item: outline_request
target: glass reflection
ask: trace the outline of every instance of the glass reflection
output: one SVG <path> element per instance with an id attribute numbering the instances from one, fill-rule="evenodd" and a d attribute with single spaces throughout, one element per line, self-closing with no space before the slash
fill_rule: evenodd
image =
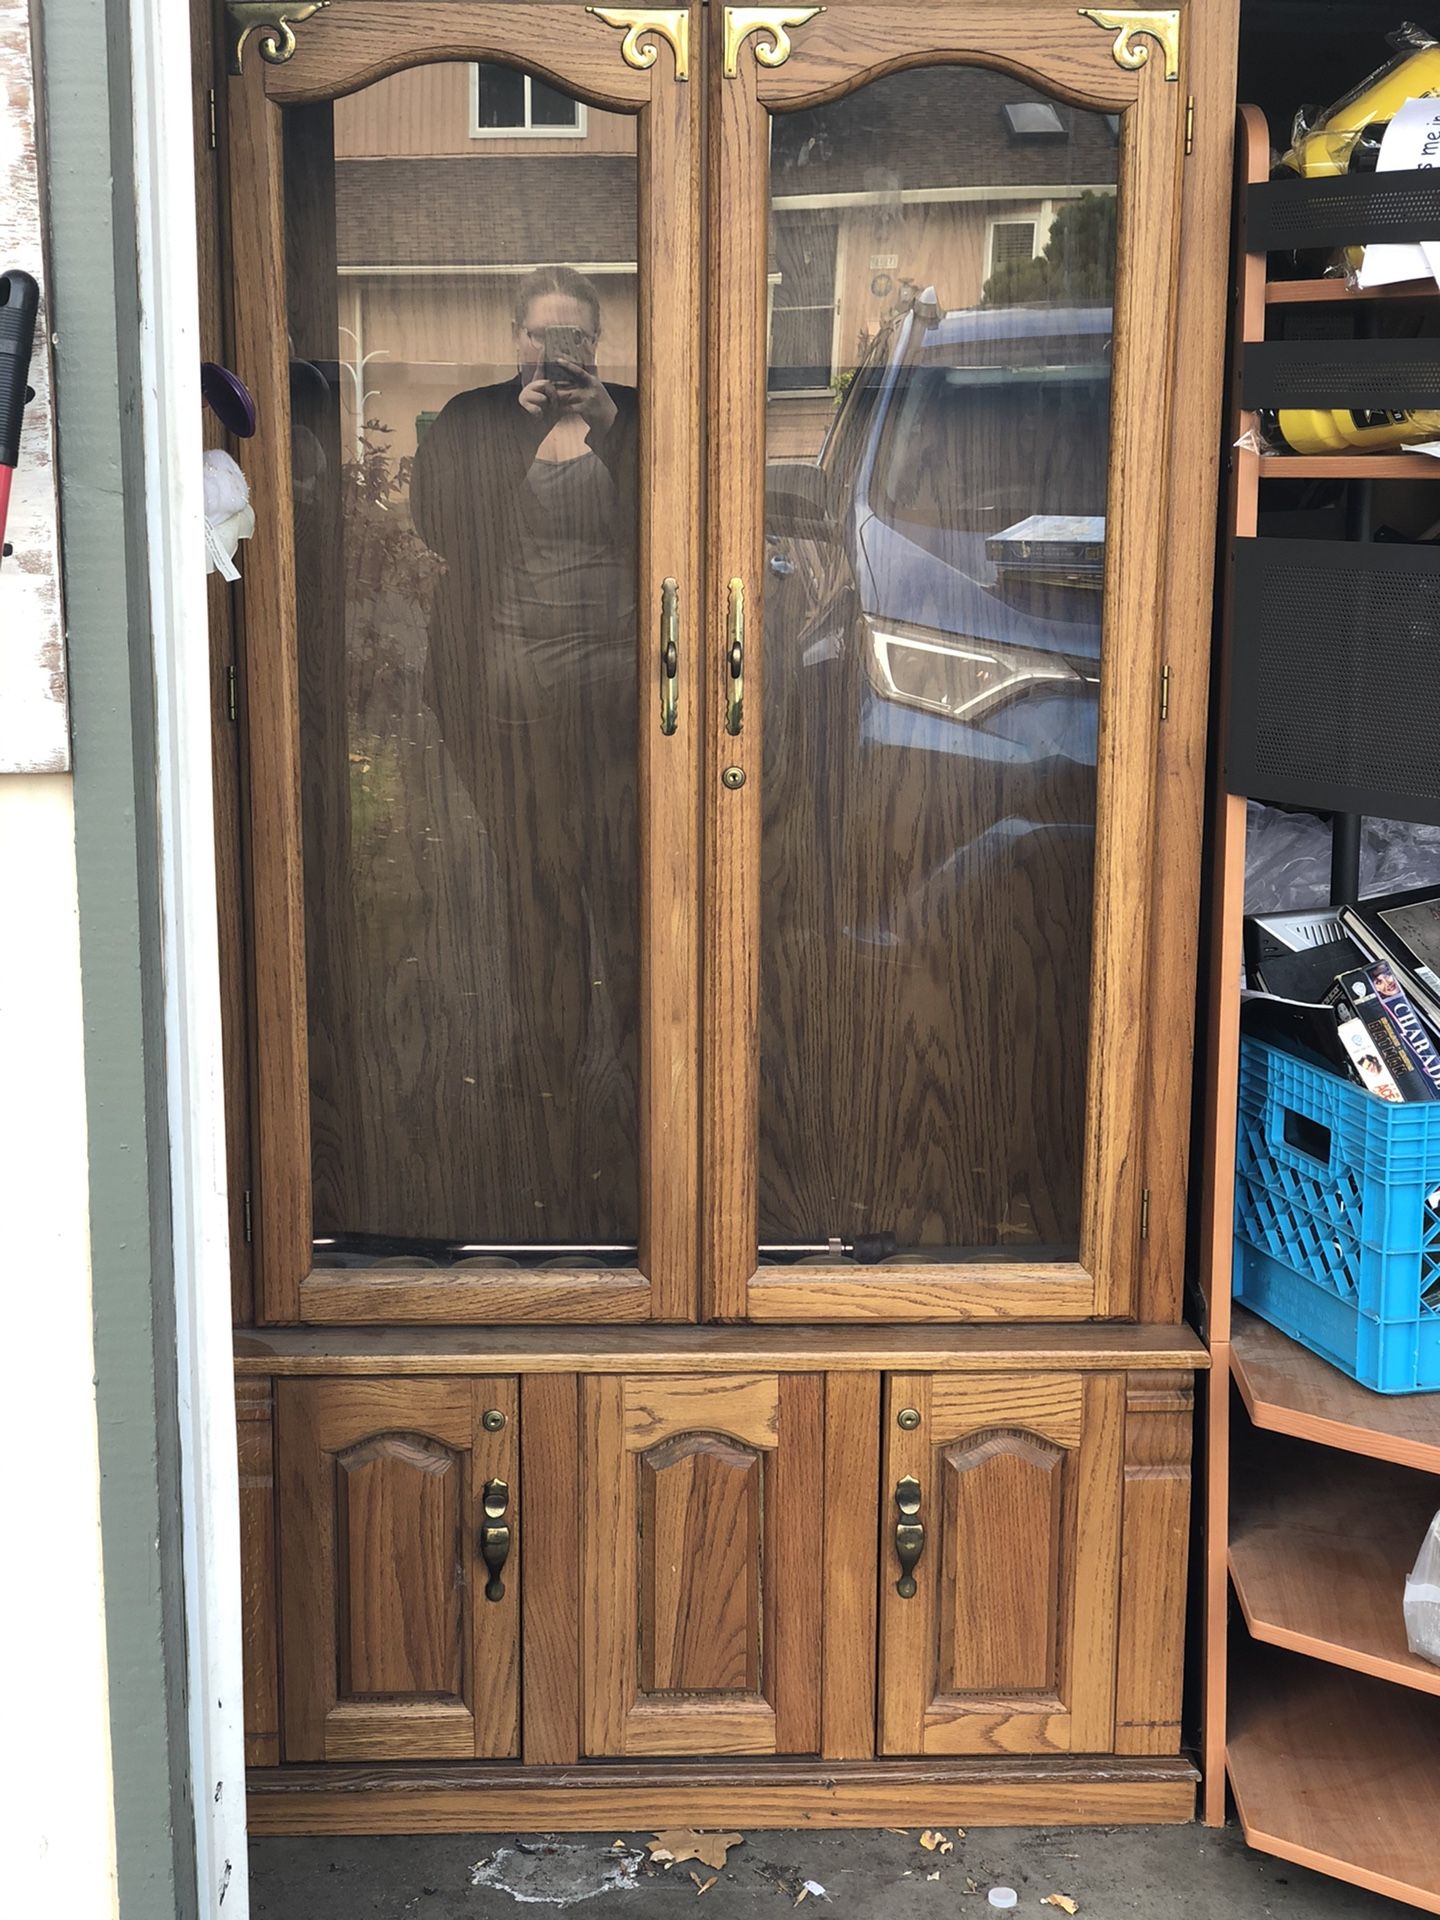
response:
<path id="1" fill-rule="evenodd" d="M 316 1262 L 331 1265 L 633 1265 L 637 1235 L 638 842 L 635 810 L 637 434 L 634 126 L 502 69 L 437 66 L 395 76 L 334 107 L 286 111 L 287 269 L 290 303 Z"/>
<path id="2" fill-rule="evenodd" d="M 764 1261 L 1074 1259 L 1077 1250 L 1087 1040 L 1115 230 L 1116 129 L 1110 118 L 1039 98 L 1005 75 L 950 67 L 895 75 L 825 108 L 777 117 L 773 133 L 767 499 L 765 803 L 762 890 L 761 1242 Z"/>

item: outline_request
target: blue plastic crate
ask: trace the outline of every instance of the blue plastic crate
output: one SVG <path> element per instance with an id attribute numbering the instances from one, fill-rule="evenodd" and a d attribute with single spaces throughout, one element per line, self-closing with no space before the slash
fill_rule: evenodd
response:
<path id="1" fill-rule="evenodd" d="M 1234 1296 L 1247 1307 L 1367 1386 L 1387 1394 L 1440 1388 L 1440 1102 L 1399 1105 L 1251 1038 L 1242 1038 L 1237 1141 Z"/>

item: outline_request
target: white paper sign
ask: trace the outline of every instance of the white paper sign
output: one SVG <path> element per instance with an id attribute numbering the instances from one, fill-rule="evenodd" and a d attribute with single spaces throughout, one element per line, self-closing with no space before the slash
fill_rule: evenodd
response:
<path id="1" fill-rule="evenodd" d="M 1407 100 L 1392 117 L 1382 139 L 1376 172 L 1425 169 L 1440 165 L 1440 99 L 1425 97 Z M 1357 278 L 1363 288 L 1429 277 L 1440 279 L 1440 234 L 1435 240 L 1417 244 L 1372 243 L 1366 247 Z"/>

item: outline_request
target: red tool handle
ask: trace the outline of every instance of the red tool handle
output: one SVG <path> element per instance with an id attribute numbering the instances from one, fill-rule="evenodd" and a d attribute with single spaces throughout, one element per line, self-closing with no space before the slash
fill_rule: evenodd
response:
<path id="1" fill-rule="evenodd" d="M 12 472 L 18 460 L 21 419 L 29 395 L 28 378 L 38 304 L 38 287 L 32 276 L 18 269 L 0 274 L 0 558 L 2 558 Z"/>

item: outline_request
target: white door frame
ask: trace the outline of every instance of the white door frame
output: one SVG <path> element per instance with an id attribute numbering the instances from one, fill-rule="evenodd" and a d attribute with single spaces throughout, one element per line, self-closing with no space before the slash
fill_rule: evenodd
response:
<path id="1" fill-rule="evenodd" d="M 192 52 L 188 11 L 171 0 L 130 0 L 130 65 L 140 317 L 142 439 L 156 712 L 156 778 L 163 936 L 164 1016 L 176 1327 L 189 1750 L 200 1913 L 212 1919 L 248 1920 L 237 1463 L 212 771 L 212 702 L 204 539 Z"/>

